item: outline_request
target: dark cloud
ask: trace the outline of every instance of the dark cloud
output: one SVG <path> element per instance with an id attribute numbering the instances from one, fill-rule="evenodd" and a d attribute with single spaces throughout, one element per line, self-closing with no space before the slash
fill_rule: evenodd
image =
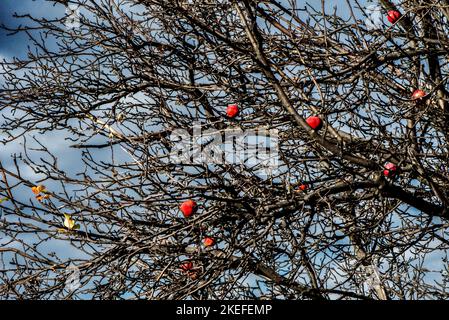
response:
<path id="1" fill-rule="evenodd" d="M 0 0 L 0 25 L 4 25 L 8 27 L 16 27 L 20 25 L 31 25 L 32 23 L 29 19 L 15 18 L 13 14 L 29 14 L 35 17 L 44 17 L 48 18 L 53 16 L 64 14 L 65 8 L 61 5 L 54 6 L 50 1 L 42 0 Z M 0 29 L 0 56 L 23 56 L 27 50 L 28 39 L 26 35 L 22 33 L 9 36 L 7 31 Z"/>

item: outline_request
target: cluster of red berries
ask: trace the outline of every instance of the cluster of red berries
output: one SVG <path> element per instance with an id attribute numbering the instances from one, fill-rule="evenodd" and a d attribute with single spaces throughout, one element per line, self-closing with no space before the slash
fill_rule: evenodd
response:
<path id="1" fill-rule="evenodd" d="M 397 175 L 398 171 L 398 167 L 395 164 L 391 163 L 387 163 L 384 167 L 383 174 L 384 176 L 389 178 L 393 178 Z M 415 89 L 411 96 L 411 100 L 417 101 L 421 101 L 427 94 L 426 92 L 420 89 Z M 391 23 L 395 23 L 401 16 L 401 15 L 398 11 L 392 10 L 388 12 L 388 19 Z"/>
<path id="2" fill-rule="evenodd" d="M 181 204 L 179 208 L 185 218 L 188 218 L 192 216 L 197 210 L 197 204 L 194 200 L 188 199 Z M 203 240 L 203 244 L 207 247 L 214 246 L 215 242 L 214 238 L 210 237 L 205 237 Z"/>
<path id="3" fill-rule="evenodd" d="M 398 171 L 398 167 L 394 164 L 392 163 L 388 163 L 384 166 L 383 175 L 386 177 L 392 178 L 396 176 Z M 394 24 L 400 19 L 402 15 L 399 11 L 395 10 L 391 10 L 387 12 L 387 18 L 390 23 Z M 420 89 L 416 89 L 411 95 L 411 99 L 417 101 L 423 99 L 427 94 L 426 92 Z"/>
<path id="4" fill-rule="evenodd" d="M 387 13 L 387 18 L 390 23 L 394 24 L 400 19 L 402 15 L 399 11 L 395 10 L 389 10 Z M 421 99 L 427 95 L 427 93 L 420 89 L 416 89 L 411 96 L 412 100 L 417 100 Z"/>
<path id="5" fill-rule="evenodd" d="M 197 204 L 193 199 L 188 199 L 181 204 L 179 208 L 181 212 L 186 219 L 191 217 L 194 213 L 195 214 L 198 208 Z M 238 116 L 240 112 L 238 104 L 229 104 L 226 110 L 226 114 L 228 118 L 232 119 Z M 193 272 L 194 268 L 193 262 L 187 261 L 180 265 L 180 269 L 182 270 L 191 276 L 197 273 Z M 214 246 L 216 242 L 214 238 L 207 235 L 203 240 L 203 246 L 208 247 Z"/>
<path id="6" fill-rule="evenodd" d="M 197 204 L 194 200 L 189 199 L 185 201 L 179 207 L 181 212 L 186 219 L 191 217 L 194 213 L 196 213 L 198 207 Z M 196 273 L 192 273 L 193 265 L 192 261 L 188 261 L 180 265 L 181 270 L 187 272 L 193 279 L 192 275 L 196 275 Z M 215 245 L 215 240 L 213 237 L 207 236 L 203 239 L 203 245 L 206 247 L 210 247 Z"/>

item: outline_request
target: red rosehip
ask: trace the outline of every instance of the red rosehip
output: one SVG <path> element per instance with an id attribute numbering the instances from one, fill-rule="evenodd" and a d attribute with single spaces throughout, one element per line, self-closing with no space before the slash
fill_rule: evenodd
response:
<path id="1" fill-rule="evenodd" d="M 239 109 L 237 104 L 229 104 L 227 108 L 226 113 L 229 118 L 233 118 L 237 116 L 239 113 Z"/>
<path id="2" fill-rule="evenodd" d="M 309 126 L 313 129 L 316 130 L 320 130 L 322 127 L 322 120 L 317 116 L 312 116 L 308 118 L 307 117 L 306 121 Z"/>
<path id="3" fill-rule="evenodd" d="M 384 166 L 385 170 L 383 172 L 384 176 L 388 177 L 392 177 L 396 175 L 397 171 L 397 166 L 392 163 L 388 163 Z"/>
<path id="4" fill-rule="evenodd" d="M 397 22 L 397 20 L 401 17 L 401 13 L 399 11 L 393 10 L 391 10 L 387 12 L 387 18 L 389 22 L 393 24 Z"/>
<path id="5" fill-rule="evenodd" d="M 422 98 L 426 96 L 426 92 L 424 92 L 424 91 L 420 89 L 416 89 L 413 93 L 411 97 L 413 101 L 414 100 L 417 100 Z"/>
<path id="6" fill-rule="evenodd" d="M 197 206 L 196 202 L 190 199 L 188 200 L 187 200 L 180 205 L 180 209 L 185 218 L 187 218 L 189 217 L 196 212 Z"/>
<path id="7" fill-rule="evenodd" d="M 299 187 L 300 190 L 303 191 L 307 190 L 308 189 L 308 185 L 306 184 L 301 184 Z"/>
<path id="8" fill-rule="evenodd" d="M 184 271 L 188 272 L 189 271 L 193 268 L 193 263 L 190 261 L 186 262 L 183 262 L 185 263 L 181 264 L 180 268 Z"/>
<path id="9" fill-rule="evenodd" d="M 204 238 L 203 242 L 204 246 L 209 247 L 209 246 L 213 246 L 215 244 L 215 240 L 211 237 L 208 237 Z"/>

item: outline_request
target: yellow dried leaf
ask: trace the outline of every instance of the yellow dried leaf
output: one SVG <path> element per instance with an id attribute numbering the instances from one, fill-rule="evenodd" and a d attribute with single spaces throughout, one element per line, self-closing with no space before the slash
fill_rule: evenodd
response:
<path id="1" fill-rule="evenodd" d="M 64 220 L 64 225 L 67 229 L 72 230 L 74 229 L 75 225 L 75 220 L 72 219 L 70 215 L 66 214 L 64 214 L 65 219 Z"/>

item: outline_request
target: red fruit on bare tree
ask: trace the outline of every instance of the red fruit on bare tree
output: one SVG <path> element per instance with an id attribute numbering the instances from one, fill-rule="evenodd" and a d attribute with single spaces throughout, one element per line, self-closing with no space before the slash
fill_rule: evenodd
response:
<path id="1" fill-rule="evenodd" d="M 204 246 L 209 247 L 209 246 L 213 246 L 215 244 L 215 240 L 211 237 L 208 237 L 204 238 L 203 242 Z"/>
<path id="2" fill-rule="evenodd" d="M 401 13 L 399 11 L 395 10 L 391 10 L 387 12 L 387 18 L 389 22 L 393 24 L 397 22 L 397 20 L 401 17 Z"/>
<path id="3" fill-rule="evenodd" d="M 188 200 L 187 200 L 180 205 L 180 209 L 185 218 L 189 218 L 190 216 L 196 212 L 197 206 L 196 202 L 190 199 Z"/>
<path id="4" fill-rule="evenodd" d="M 56 275 L 65 266 L 89 272 L 72 297 L 80 299 L 122 297 L 163 300 L 232 299 L 358 300 L 449 299 L 448 269 L 449 239 L 449 94 L 448 5 L 448 1 L 396 0 L 365 1 L 361 0 L 334 1 L 339 10 L 327 10 L 331 1 L 162 1 L 113 0 L 105 1 L 39 1 L 35 8 L 27 1 L 15 1 L 12 9 L 0 2 L 1 18 L 20 10 L 22 18 L 10 20 L 7 29 L 18 50 L 0 53 L 0 156 L 0 265 L 0 294 L 9 300 L 52 299 L 65 296 L 65 276 L 45 277 L 50 272 Z M 49 11 L 65 9 L 49 2 L 72 3 L 70 24 L 65 14 L 52 15 Z M 55 41 L 40 41 L 50 33 Z"/>
<path id="5" fill-rule="evenodd" d="M 227 108 L 226 113 L 229 118 L 233 118 L 237 116 L 239 113 L 239 109 L 237 104 L 229 104 Z"/>
<path id="6" fill-rule="evenodd" d="M 387 163 L 384 167 L 385 169 L 383 171 L 384 176 L 389 177 L 391 177 L 390 178 L 395 176 L 397 172 L 397 166 L 392 163 Z"/>
<path id="7" fill-rule="evenodd" d="M 422 98 L 426 96 L 427 95 L 426 92 L 420 89 L 416 89 L 413 93 L 411 97 L 413 101 L 414 100 L 417 100 Z"/>
<path id="8" fill-rule="evenodd" d="M 316 130 L 320 130 L 322 127 L 322 120 L 317 116 L 312 116 L 308 118 L 307 117 L 306 121 L 309 126 L 313 129 Z"/>

